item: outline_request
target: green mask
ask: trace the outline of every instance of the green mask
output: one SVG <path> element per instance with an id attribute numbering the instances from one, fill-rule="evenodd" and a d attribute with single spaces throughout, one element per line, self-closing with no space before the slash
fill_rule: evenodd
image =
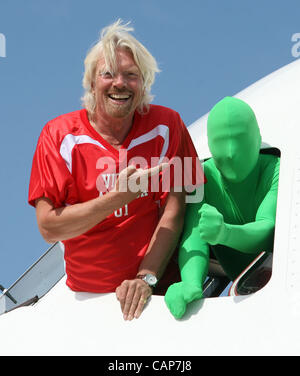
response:
<path id="1" fill-rule="evenodd" d="M 238 183 L 244 181 L 257 164 L 261 142 L 261 136 L 255 115 L 249 105 L 239 99 L 231 97 L 226 97 L 216 104 L 210 112 L 207 123 L 208 145 L 216 166 L 220 172 L 223 178 L 233 183 Z"/>

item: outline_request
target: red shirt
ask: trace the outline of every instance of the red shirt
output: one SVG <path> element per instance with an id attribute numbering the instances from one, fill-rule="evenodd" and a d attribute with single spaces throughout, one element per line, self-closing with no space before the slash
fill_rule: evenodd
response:
<path id="1" fill-rule="evenodd" d="M 192 157 L 196 161 L 197 155 L 189 134 L 178 113 L 165 107 L 151 105 L 148 113 L 143 115 L 135 113 L 133 125 L 120 150 L 113 148 L 90 124 L 85 109 L 60 116 L 46 124 L 41 133 L 33 160 L 29 191 L 29 203 L 34 206 L 36 198 L 45 197 L 50 199 L 56 208 L 90 200 L 104 194 L 114 186 L 119 171 L 131 164 L 141 164 L 137 167 L 145 168 L 153 166 L 153 160 L 157 162 L 165 157 L 170 160 L 174 157 Z M 127 205 L 117 210 L 87 232 L 77 237 L 64 241 L 67 281 L 67 285 L 75 291 L 112 292 L 126 279 L 134 279 L 158 222 L 158 205 L 163 205 L 168 193 L 162 182 L 170 183 L 170 186 L 186 184 L 186 180 L 178 182 L 178 170 L 171 171 L 171 179 L 164 179 L 161 173 L 158 184 L 149 189 Z M 203 183 L 203 174 L 198 174 L 196 182 L 195 168 L 193 167 L 193 183 Z M 187 179 L 192 180 L 190 175 Z"/>

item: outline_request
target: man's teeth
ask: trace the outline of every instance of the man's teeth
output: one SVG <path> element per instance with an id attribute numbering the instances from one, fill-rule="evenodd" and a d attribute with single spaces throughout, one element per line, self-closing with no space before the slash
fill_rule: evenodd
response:
<path id="1" fill-rule="evenodd" d="M 128 95 L 116 94 L 110 94 L 109 96 L 110 98 L 119 100 L 122 99 L 127 99 L 131 96 Z"/>

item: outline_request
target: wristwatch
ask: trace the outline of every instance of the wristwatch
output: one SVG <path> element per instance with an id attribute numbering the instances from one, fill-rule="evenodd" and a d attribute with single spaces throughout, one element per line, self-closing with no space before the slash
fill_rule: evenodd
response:
<path id="1" fill-rule="evenodd" d="M 148 274 L 139 274 L 135 277 L 141 279 L 147 283 L 150 287 L 155 287 L 156 283 L 157 285 L 158 280 L 156 276 L 150 273 L 146 273 Z"/>

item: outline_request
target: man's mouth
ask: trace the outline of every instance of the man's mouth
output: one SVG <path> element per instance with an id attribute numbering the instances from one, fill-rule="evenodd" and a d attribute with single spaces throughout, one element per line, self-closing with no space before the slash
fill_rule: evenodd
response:
<path id="1" fill-rule="evenodd" d="M 124 102 L 128 100 L 131 96 L 130 94 L 108 94 L 108 97 L 113 100 L 118 101 Z"/>

